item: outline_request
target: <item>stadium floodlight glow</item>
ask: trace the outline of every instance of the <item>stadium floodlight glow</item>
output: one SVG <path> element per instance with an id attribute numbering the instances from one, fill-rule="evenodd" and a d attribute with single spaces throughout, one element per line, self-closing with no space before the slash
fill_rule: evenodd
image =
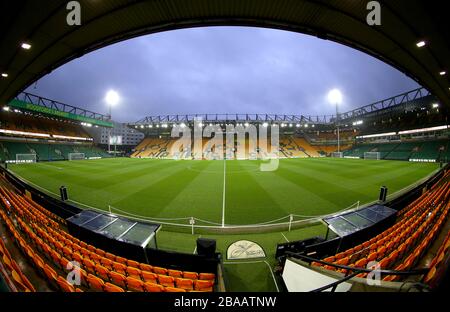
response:
<path id="1" fill-rule="evenodd" d="M 300 124 L 296 124 L 296 127 L 299 128 L 302 126 Z"/>
<path id="2" fill-rule="evenodd" d="M 293 127 L 293 124 L 289 124 L 289 127 Z"/>
<path id="3" fill-rule="evenodd" d="M 266 121 L 264 124 L 263 122 L 263 127 L 267 128 L 268 127 L 268 123 Z"/>
<path id="4" fill-rule="evenodd" d="M 342 99 L 343 99 L 341 91 L 337 89 L 332 89 L 328 94 L 328 99 L 331 104 L 335 104 L 338 105 L 342 103 Z"/>
<path id="5" fill-rule="evenodd" d="M 168 125 L 166 124 L 162 124 L 162 126 L 160 127 L 164 128 L 168 128 Z"/>
<path id="6" fill-rule="evenodd" d="M 185 128 L 186 127 L 185 123 L 181 123 L 180 126 L 181 128 Z"/>
<path id="7" fill-rule="evenodd" d="M 3 109 L 5 111 L 9 111 L 10 109 L 10 107 L 8 106 L 4 106 Z"/>
<path id="8" fill-rule="evenodd" d="M 24 42 L 21 44 L 21 48 L 27 50 L 29 50 L 31 48 L 31 44 L 27 43 L 28 42 Z"/>
<path id="9" fill-rule="evenodd" d="M 113 106 L 117 105 L 120 99 L 119 94 L 114 90 L 109 90 L 106 94 L 105 99 L 106 103 L 110 106 Z"/>
<path id="10" fill-rule="evenodd" d="M 0 75 L 4 78 L 7 78 L 8 76 L 8 74 L 7 73 L 3 73 Z"/>
<path id="11" fill-rule="evenodd" d="M 161 126 L 158 124 L 157 123 L 156 128 L 159 128 Z"/>
<path id="12" fill-rule="evenodd" d="M 426 46 L 426 42 L 422 40 L 422 41 L 417 42 L 416 45 L 418 48 L 422 48 L 422 47 Z"/>
<path id="13" fill-rule="evenodd" d="M 310 126 L 307 124 L 305 124 L 304 127 L 307 128 Z"/>
<path id="14" fill-rule="evenodd" d="M 312 127 L 313 128 L 316 126 L 313 124 Z"/>
<path id="15" fill-rule="evenodd" d="M 434 108 L 439 108 L 439 104 L 437 103 L 433 103 L 432 106 Z"/>
<path id="16" fill-rule="evenodd" d="M 442 71 L 438 74 L 440 74 L 440 76 L 444 76 L 448 73 L 446 71 Z"/>
<path id="17" fill-rule="evenodd" d="M 244 127 L 249 127 L 249 123 L 248 122 L 244 124 L 246 126 Z"/>
<path id="18" fill-rule="evenodd" d="M 360 125 L 364 124 L 363 123 L 363 122 L 364 121 L 361 120 L 353 122 L 353 126 Z"/>

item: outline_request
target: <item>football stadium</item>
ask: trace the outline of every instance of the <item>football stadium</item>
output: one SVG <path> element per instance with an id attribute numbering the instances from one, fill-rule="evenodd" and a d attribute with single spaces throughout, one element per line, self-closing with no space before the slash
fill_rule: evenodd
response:
<path id="1" fill-rule="evenodd" d="M 137 292 L 146 293 L 307 292 L 434 292 L 448 286 L 450 248 L 450 83 L 446 69 L 450 70 L 447 20 L 438 4 L 426 4 L 421 1 L 245 1 L 115 1 L 16 1 L 3 5 L 0 14 L 4 36 L 0 37 L 0 235 L 0 290 L 7 292 Z M 206 26 L 246 26 L 270 28 L 315 36 L 314 40 L 328 40 L 363 52 L 404 73 L 420 86 L 371 101 L 371 95 L 360 91 L 368 100 L 348 109 L 342 105 L 348 95 L 337 88 L 325 86 L 327 101 L 334 113 L 312 114 L 300 102 L 291 113 L 223 113 L 223 107 L 211 106 L 212 112 L 177 113 L 161 114 L 153 106 L 138 118 L 118 122 L 110 111 L 115 104 L 126 105 L 114 89 L 104 97 L 110 112 L 104 114 L 71 94 L 71 102 L 33 92 L 33 84 L 60 67 L 119 42 L 124 45 L 133 38 Z"/>

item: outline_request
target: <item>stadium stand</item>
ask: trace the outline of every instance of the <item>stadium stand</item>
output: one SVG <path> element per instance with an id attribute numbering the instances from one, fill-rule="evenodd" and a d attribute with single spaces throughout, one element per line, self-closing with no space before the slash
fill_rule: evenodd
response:
<path id="1" fill-rule="evenodd" d="M 70 153 L 84 153 L 86 158 L 101 157 L 103 158 L 111 156 L 101 149 L 91 144 L 51 143 L 37 143 L 26 141 L 0 141 L 0 161 L 16 161 L 16 154 L 36 154 L 37 161 L 68 160 Z"/>
<path id="2" fill-rule="evenodd" d="M 392 269 L 396 271 L 405 271 L 413 269 L 434 241 L 445 223 L 450 211 L 450 184 L 448 180 L 450 176 L 450 171 L 447 171 L 443 177 L 429 190 L 398 213 L 397 222 L 385 231 L 366 241 L 354 247 L 323 259 L 326 263 L 365 269 L 368 264 L 373 261 L 378 261 L 381 270 Z M 449 239 L 447 233 L 447 238 L 430 266 L 430 270 L 423 280 L 427 283 L 434 278 L 433 274 L 441 264 L 444 253 L 448 252 Z M 312 266 L 334 271 L 344 274 L 349 272 L 345 269 L 338 269 L 333 266 L 312 261 Z M 397 275 L 388 275 L 383 278 L 384 281 L 396 281 L 402 278 Z M 368 273 L 361 273 L 356 277 L 366 277 Z"/>
<path id="3" fill-rule="evenodd" d="M 431 161 L 448 160 L 450 155 L 450 145 L 448 140 L 442 139 L 438 140 L 403 141 L 399 141 L 394 143 L 368 143 L 358 144 L 351 148 L 344 151 L 344 156 L 363 158 L 365 152 L 380 152 L 380 159 L 393 160 L 415 160 L 419 161 L 421 160 L 425 161 L 427 160 Z"/>
<path id="4" fill-rule="evenodd" d="M 43 116 L 34 115 L 26 113 L 19 113 L 11 111 L 6 112 L 3 109 L 0 113 L 0 129 L 27 132 L 27 134 L 21 136 L 33 137 L 33 133 L 41 133 L 55 135 L 59 135 L 83 138 L 90 138 L 89 134 L 79 124 L 66 120 L 58 120 L 54 118 Z M 13 135 L 17 137 L 17 134 Z"/>
<path id="5" fill-rule="evenodd" d="M 64 292 L 89 291 L 121 292 L 126 291 L 157 291 L 174 292 L 195 291 L 210 292 L 214 290 L 216 275 L 212 274 L 180 271 L 157 267 L 123 258 L 104 251 L 77 239 L 63 230 L 64 221 L 30 199 L 2 186 L 0 190 L 0 198 L 3 209 L 0 209 L 0 216 L 23 253 L 53 288 Z M 81 284 L 76 286 L 71 285 L 64 277 L 73 269 L 80 272 Z M 3 256 L 10 264 L 12 259 Z M 23 277 L 18 281 L 23 281 L 27 285 Z M 16 276 L 22 276 L 17 272 Z"/>

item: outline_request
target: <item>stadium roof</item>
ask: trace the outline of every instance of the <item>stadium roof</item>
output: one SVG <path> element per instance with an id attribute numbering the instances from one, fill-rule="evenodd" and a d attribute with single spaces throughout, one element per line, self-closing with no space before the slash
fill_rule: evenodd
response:
<path id="1" fill-rule="evenodd" d="M 0 8 L 0 73 L 6 73 L 7 77 L 0 76 L 0 104 L 5 104 L 33 82 L 65 63 L 84 54 L 122 40 L 149 33 L 188 27 L 222 25 L 253 26 L 269 27 L 300 32 L 339 42 L 370 54 L 394 66 L 410 76 L 428 89 L 444 103 L 450 106 L 450 71 L 449 23 L 444 2 L 412 0 L 381 1 L 382 11 L 380 26 L 369 26 L 366 21 L 368 11 L 366 6 L 369 1 L 344 0 L 338 1 L 320 0 L 177 0 L 129 1 L 125 0 L 103 1 L 81 1 L 81 26 L 69 26 L 66 21 L 68 1 L 50 0 L 35 1 L 25 0 L 21 1 L 2 1 Z M 423 39 L 427 44 L 420 49 L 416 44 Z M 32 47 L 28 50 L 21 47 L 22 43 L 29 43 Z"/>

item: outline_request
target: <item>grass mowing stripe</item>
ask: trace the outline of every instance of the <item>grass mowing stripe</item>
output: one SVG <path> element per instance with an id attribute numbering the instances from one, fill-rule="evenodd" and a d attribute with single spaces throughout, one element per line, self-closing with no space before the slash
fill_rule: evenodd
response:
<path id="1" fill-rule="evenodd" d="M 282 159 L 278 170 L 274 172 L 261 172 L 258 167 L 261 161 L 242 161 L 232 160 L 226 161 L 226 171 L 225 202 L 223 198 L 224 163 L 217 161 L 183 161 L 148 159 L 132 159 L 123 158 L 48 163 L 44 164 L 11 165 L 10 169 L 16 172 L 28 180 L 54 193 L 58 193 L 58 188 L 62 185 L 67 185 L 70 199 L 107 210 L 109 204 L 123 210 L 147 217 L 174 218 L 182 216 L 191 216 L 220 223 L 225 210 L 225 224 L 251 224 L 270 221 L 291 213 L 305 215 L 320 215 L 341 210 L 359 200 L 363 203 L 376 200 L 380 185 L 386 185 L 389 189 L 390 194 L 411 184 L 436 169 L 436 164 L 383 161 L 336 159 Z M 56 166 L 64 169 L 54 170 L 48 166 Z"/>

